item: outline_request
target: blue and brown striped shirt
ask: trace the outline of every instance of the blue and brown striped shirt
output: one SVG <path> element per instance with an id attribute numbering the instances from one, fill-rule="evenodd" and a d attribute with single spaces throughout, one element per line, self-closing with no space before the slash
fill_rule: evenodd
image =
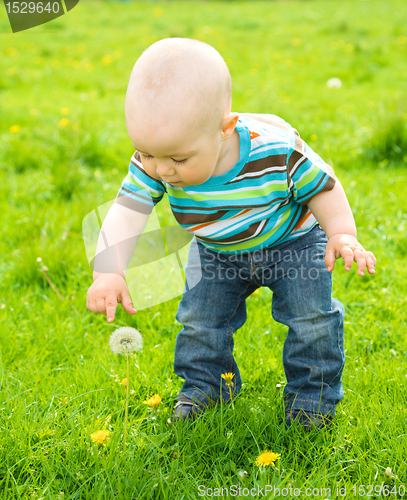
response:
<path id="1" fill-rule="evenodd" d="M 240 158 L 233 168 L 223 175 L 212 177 L 202 184 L 196 186 L 180 187 L 154 179 L 144 171 L 139 155 L 136 151 L 131 160 L 128 173 L 122 183 L 115 202 L 143 213 L 150 213 L 166 192 L 174 215 L 179 224 L 212 250 L 227 253 L 252 251 L 276 245 L 304 234 L 318 223 L 306 204 L 316 193 L 333 189 L 335 182 L 335 176 L 331 167 L 322 160 L 300 137 L 297 131 L 276 115 L 258 115 L 240 114 L 236 128 L 240 138 Z"/>

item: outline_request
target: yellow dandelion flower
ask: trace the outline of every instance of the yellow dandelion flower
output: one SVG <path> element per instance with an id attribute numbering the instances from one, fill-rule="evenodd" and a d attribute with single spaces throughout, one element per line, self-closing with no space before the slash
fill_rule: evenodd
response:
<path id="1" fill-rule="evenodd" d="M 19 53 L 12 47 L 10 47 L 6 49 L 6 52 L 8 56 L 13 57 Z"/>
<path id="2" fill-rule="evenodd" d="M 315 134 L 312 134 L 310 137 L 310 138 L 312 141 L 316 141 L 318 138 L 319 137 Z"/>
<path id="3" fill-rule="evenodd" d="M 106 66 L 110 64 L 111 64 L 112 60 L 111 56 L 109 55 L 107 55 L 102 58 L 102 64 Z"/>
<path id="4" fill-rule="evenodd" d="M 69 124 L 69 120 L 66 118 L 62 118 L 59 123 L 62 126 L 67 126 Z"/>
<path id="5" fill-rule="evenodd" d="M 22 128 L 18 125 L 14 125 L 10 127 L 9 130 L 12 133 L 18 133 L 21 129 Z"/>
<path id="6" fill-rule="evenodd" d="M 104 441 L 108 440 L 110 436 L 110 431 L 106 430 L 99 430 L 101 431 L 97 431 L 91 434 L 91 438 L 93 442 L 97 444 L 101 444 L 105 442 Z"/>
<path id="7" fill-rule="evenodd" d="M 233 386 L 233 384 L 232 380 L 235 375 L 234 373 L 228 372 L 230 373 L 225 373 L 220 376 L 225 380 L 225 382 L 227 387 Z"/>
<path id="8" fill-rule="evenodd" d="M 121 386 L 122 384 L 125 388 L 127 385 L 127 378 L 124 378 L 121 382 Z"/>
<path id="9" fill-rule="evenodd" d="M 153 13 L 155 17 L 159 17 L 163 15 L 163 9 L 159 7 L 155 7 L 153 10 Z"/>
<path id="10" fill-rule="evenodd" d="M 266 450 L 258 456 L 255 462 L 255 465 L 259 467 L 265 467 L 270 465 L 274 466 L 274 462 L 278 460 L 281 456 L 280 454 L 270 451 Z"/>
<path id="11" fill-rule="evenodd" d="M 162 398 L 157 394 L 155 394 L 155 395 L 145 401 L 144 404 L 146 404 L 151 407 L 158 407 L 162 400 Z"/>
<path id="12" fill-rule="evenodd" d="M 302 40 L 298 38 L 294 38 L 292 39 L 291 40 L 291 45 L 296 46 L 301 46 L 303 42 L 302 41 Z"/>
<path id="13" fill-rule="evenodd" d="M 68 115 L 69 113 L 69 108 L 65 107 L 63 107 L 62 109 L 61 107 L 60 113 L 63 115 Z"/>

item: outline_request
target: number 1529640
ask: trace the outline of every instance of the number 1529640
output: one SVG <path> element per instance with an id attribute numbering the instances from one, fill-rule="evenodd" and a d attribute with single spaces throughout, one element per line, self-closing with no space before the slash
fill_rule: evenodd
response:
<path id="1" fill-rule="evenodd" d="M 7 9 L 8 13 L 20 14 L 41 13 L 45 12 L 52 13 L 58 13 L 60 9 L 60 4 L 57 2 L 49 2 L 45 4 L 44 2 L 9 2 L 5 4 Z"/>

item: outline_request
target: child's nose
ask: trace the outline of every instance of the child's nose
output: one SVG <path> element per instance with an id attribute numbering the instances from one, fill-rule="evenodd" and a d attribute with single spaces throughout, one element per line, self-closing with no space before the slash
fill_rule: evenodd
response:
<path id="1" fill-rule="evenodd" d="M 157 163 L 156 167 L 156 171 L 159 176 L 162 177 L 167 177 L 175 174 L 175 169 L 171 166 L 167 164 L 163 163 L 159 162 L 161 163 Z"/>

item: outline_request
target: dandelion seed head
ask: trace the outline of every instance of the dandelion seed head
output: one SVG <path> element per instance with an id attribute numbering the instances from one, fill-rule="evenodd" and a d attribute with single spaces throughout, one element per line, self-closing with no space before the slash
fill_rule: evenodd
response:
<path id="1" fill-rule="evenodd" d="M 137 351 L 141 349 L 143 345 L 143 340 L 141 334 L 135 328 L 129 327 L 121 327 L 114 331 L 111 335 L 109 341 L 109 346 L 113 353 L 118 354 L 129 354 Z"/>
<path id="2" fill-rule="evenodd" d="M 327 87 L 330 88 L 334 89 L 338 89 L 342 87 L 342 81 L 338 78 L 335 77 L 330 79 L 327 82 Z"/>
<path id="3" fill-rule="evenodd" d="M 255 462 L 255 465 L 259 467 L 265 467 L 270 465 L 274 466 L 274 462 L 280 458 L 281 456 L 280 454 L 270 451 L 266 450 L 258 456 Z"/>

